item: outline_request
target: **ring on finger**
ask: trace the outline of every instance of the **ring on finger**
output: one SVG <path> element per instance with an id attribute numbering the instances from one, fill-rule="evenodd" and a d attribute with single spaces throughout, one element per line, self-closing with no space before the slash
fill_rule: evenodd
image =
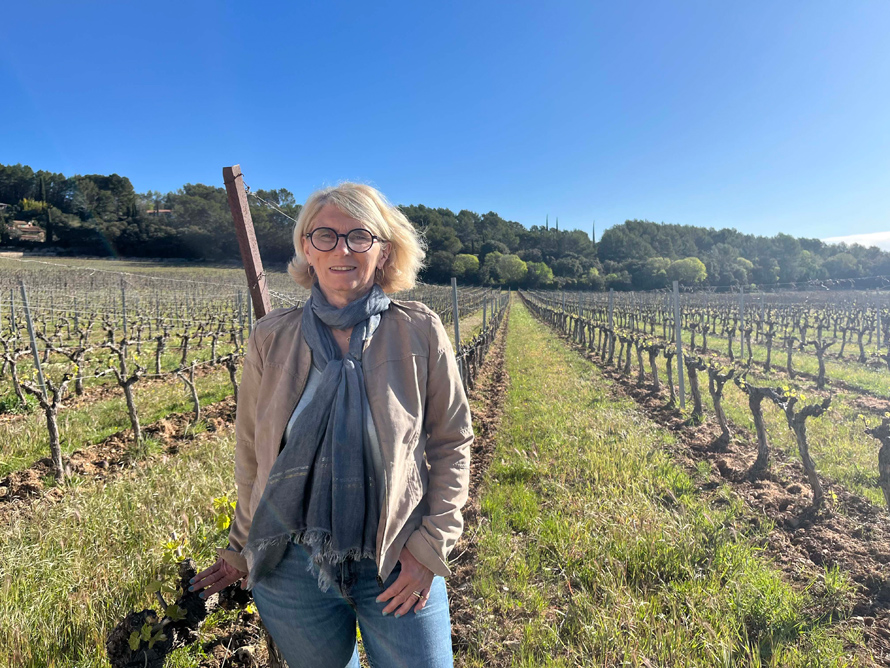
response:
<path id="1" fill-rule="evenodd" d="M 419 599 L 422 600 L 425 598 L 421 592 L 416 590 L 412 592 L 413 595 Z"/>

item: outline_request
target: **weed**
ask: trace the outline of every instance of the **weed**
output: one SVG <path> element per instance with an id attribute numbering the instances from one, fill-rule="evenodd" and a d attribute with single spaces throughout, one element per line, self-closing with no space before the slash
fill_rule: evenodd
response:
<path id="1" fill-rule="evenodd" d="M 818 602 L 830 617 L 839 617 L 849 610 L 855 593 L 855 586 L 849 575 L 836 564 L 825 567 L 821 578 L 822 582 L 821 592 L 816 596 Z"/>
<path id="2" fill-rule="evenodd" d="M 703 483 L 709 480 L 712 469 L 710 462 L 704 459 L 697 462 L 695 467 L 697 476 Z"/>
<path id="3" fill-rule="evenodd" d="M 25 395 L 25 399 L 23 403 L 14 393 L 10 392 L 0 396 L 0 414 L 26 414 L 33 413 L 36 409 L 38 405 L 37 399 L 31 395 Z"/>
<path id="4" fill-rule="evenodd" d="M 199 434 L 207 432 L 208 428 L 207 422 L 203 419 L 195 423 L 186 425 L 183 435 L 184 438 L 193 438 Z"/>
<path id="5" fill-rule="evenodd" d="M 146 459 L 160 452 L 163 448 L 163 442 L 156 438 L 149 437 L 145 437 L 139 442 L 129 441 L 124 454 L 124 460 L 131 463 Z"/>

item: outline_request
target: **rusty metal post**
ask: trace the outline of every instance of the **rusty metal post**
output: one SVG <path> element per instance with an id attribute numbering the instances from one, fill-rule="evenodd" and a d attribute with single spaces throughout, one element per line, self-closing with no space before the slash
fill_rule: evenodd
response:
<path id="1" fill-rule="evenodd" d="M 261 318 L 272 309 L 265 275 L 257 243 L 240 166 L 223 167 L 223 175 L 230 209 L 232 213 L 238 241 L 256 319 Z"/>

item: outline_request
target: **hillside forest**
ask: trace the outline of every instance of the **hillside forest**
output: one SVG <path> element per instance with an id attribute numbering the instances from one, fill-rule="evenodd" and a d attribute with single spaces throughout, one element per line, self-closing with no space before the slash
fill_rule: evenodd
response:
<path id="1" fill-rule="evenodd" d="M 807 285 L 870 287 L 872 277 L 890 276 L 890 254 L 873 247 L 836 245 L 782 234 L 767 238 L 736 231 L 634 220 L 610 227 L 595 244 L 586 231 L 559 229 L 558 222 L 529 226 L 488 213 L 413 205 L 399 206 L 427 241 L 427 259 L 422 279 L 435 284 L 457 277 L 460 283 L 532 288 L 648 290 L 664 288 L 676 279 L 686 286 L 733 288 L 740 286 Z M 239 251 L 224 188 L 190 183 L 174 192 L 136 192 L 128 178 L 117 175 L 65 175 L 18 165 L 0 165 L 0 245 L 32 250 L 51 249 L 61 254 L 190 259 L 221 262 L 238 261 Z M 262 256 L 268 265 L 282 265 L 292 256 L 292 224 L 285 215 L 251 197 L 251 211 Z M 301 208 L 288 189 L 255 190 L 255 194 L 295 219 Z M 32 222 L 46 233 L 44 243 L 19 239 L 14 221 Z"/>

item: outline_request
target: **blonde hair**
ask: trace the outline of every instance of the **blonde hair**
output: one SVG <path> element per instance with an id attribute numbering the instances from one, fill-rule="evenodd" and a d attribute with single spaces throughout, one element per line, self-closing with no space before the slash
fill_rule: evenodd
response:
<path id="1" fill-rule="evenodd" d="M 311 194 L 300 212 L 293 232 L 294 256 L 288 266 L 288 272 L 298 285 L 310 289 L 315 277 L 309 271 L 309 266 L 302 244 L 303 237 L 310 230 L 319 212 L 325 205 L 334 205 L 343 213 L 359 222 L 382 240 L 390 243 L 390 250 L 382 274 L 376 281 L 386 293 L 393 293 L 409 289 L 414 286 L 425 257 L 425 242 L 402 212 L 394 206 L 375 188 L 362 184 L 345 182 L 335 186 L 319 190 Z"/>

